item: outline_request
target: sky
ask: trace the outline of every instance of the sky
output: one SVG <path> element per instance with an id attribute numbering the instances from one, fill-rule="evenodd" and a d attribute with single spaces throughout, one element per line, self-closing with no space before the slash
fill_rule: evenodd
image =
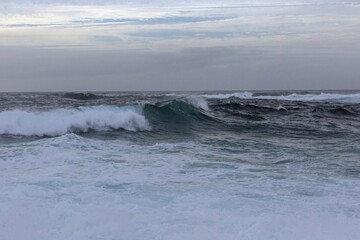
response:
<path id="1" fill-rule="evenodd" d="M 334 89 L 360 89 L 360 0 L 347 1 L 343 0 L 229 0 L 217 1 L 213 0 L 201 1 L 186 0 L 180 1 L 166 0 L 87 0 L 0 0 L 0 91 L 140 91 L 241 90 Z"/>

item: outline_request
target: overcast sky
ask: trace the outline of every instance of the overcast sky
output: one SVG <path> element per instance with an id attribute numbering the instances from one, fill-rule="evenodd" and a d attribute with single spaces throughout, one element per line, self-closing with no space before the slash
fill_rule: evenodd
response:
<path id="1" fill-rule="evenodd" d="M 341 0 L 261 0 L 191 1 L 157 0 L 153 1 L 101 0 L 36 0 L 1 0 L 0 5 L 0 91 L 73 91 L 184 90 L 250 90 L 283 89 L 360 89 L 360 0 L 349 1 Z"/>

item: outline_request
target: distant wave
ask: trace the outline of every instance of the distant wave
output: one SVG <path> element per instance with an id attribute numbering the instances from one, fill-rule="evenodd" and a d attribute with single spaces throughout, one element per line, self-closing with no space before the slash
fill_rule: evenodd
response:
<path id="1" fill-rule="evenodd" d="M 237 92 L 237 93 L 219 94 L 210 94 L 200 95 L 203 97 L 211 99 L 226 99 L 234 97 L 236 98 L 240 98 L 244 99 L 253 98 L 253 93 L 249 92 Z"/>
<path id="2" fill-rule="evenodd" d="M 79 100 L 92 100 L 97 99 L 100 97 L 92 93 L 66 93 L 62 96 L 65 98 Z"/>
<path id="3" fill-rule="evenodd" d="M 209 99 L 226 99 L 234 97 L 234 98 L 247 99 L 257 99 L 274 100 L 297 101 L 334 101 L 348 103 L 360 103 L 360 93 L 350 94 L 339 94 L 331 93 L 309 94 L 299 94 L 295 93 L 288 95 L 280 95 L 276 96 L 268 95 L 262 95 L 254 96 L 254 94 L 250 92 L 236 92 L 238 93 L 220 94 L 212 94 L 200 95 Z"/>
<path id="4" fill-rule="evenodd" d="M 151 130 L 150 126 L 148 122 L 142 114 L 140 110 L 134 107 L 98 106 L 94 107 L 85 107 L 70 109 L 59 109 L 43 112 L 31 112 L 16 110 L 0 112 L 0 134 L 31 136 L 57 136 L 73 132 L 103 131 L 115 129 L 122 129 L 132 131 Z"/>

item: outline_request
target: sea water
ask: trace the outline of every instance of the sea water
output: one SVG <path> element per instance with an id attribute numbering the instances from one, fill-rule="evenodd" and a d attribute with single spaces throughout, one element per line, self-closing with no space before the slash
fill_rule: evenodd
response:
<path id="1" fill-rule="evenodd" d="M 260 92 L 104 93 L 0 93 L 0 239 L 9 240 L 65 239 L 70 240 L 93 239 L 251 239 L 360 239 L 360 91 L 288 92 Z"/>

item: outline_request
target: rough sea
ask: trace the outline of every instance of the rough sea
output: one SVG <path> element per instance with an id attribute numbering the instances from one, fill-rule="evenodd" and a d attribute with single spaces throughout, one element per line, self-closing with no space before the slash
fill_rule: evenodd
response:
<path id="1" fill-rule="evenodd" d="M 265 92 L 174 92 L 50 93 L 0 93 L 0 240 L 174 240 L 265 240 L 270 239 L 293 240 L 317 239 L 360 240 L 360 91 L 269 91 Z"/>

